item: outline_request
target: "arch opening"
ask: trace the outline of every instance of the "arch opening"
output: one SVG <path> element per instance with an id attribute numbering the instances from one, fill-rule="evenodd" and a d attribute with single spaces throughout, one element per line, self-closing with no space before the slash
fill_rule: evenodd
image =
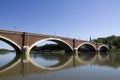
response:
<path id="1" fill-rule="evenodd" d="M 21 56 L 15 51 L 15 50 L 12 46 L 1 40 L 0 41 L 0 69 L 1 69 L 5 66 L 9 65 L 10 63 L 14 61 L 15 63 L 15 60 L 19 59 L 17 58 Z M 19 55 L 19 56 L 18 57 L 18 55 Z"/>
<path id="2" fill-rule="evenodd" d="M 46 38 L 48 39 L 44 39 L 37 42 L 30 47 L 30 56 L 33 62 L 34 62 L 42 66 L 47 67 L 56 67 L 60 66 L 66 62 L 73 53 L 72 49 L 70 45 L 64 41 L 60 39 L 50 38 Z"/>
<path id="3" fill-rule="evenodd" d="M 96 52 L 96 50 L 94 46 L 90 44 L 82 44 L 78 49 L 78 51 L 83 52 Z"/>
<path id="4" fill-rule="evenodd" d="M 65 53 L 69 54 L 73 53 L 73 51 L 69 45 L 65 43 L 58 40 L 48 40 L 51 41 L 56 42 L 65 52 Z"/>
<path id="5" fill-rule="evenodd" d="M 21 48 L 18 46 L 20 45 L 18 45 L 13 41 L 5 37 L 1 36 L 0 37 L 0 67 L 6 65 L 10 62 L 14 60 L 16 60 L 16 58 L 18 58 L 21 52 L 20 51 Z"/>
<path id="6" fill-rule="evenodd" d="M 109 49 L 105 46 L 101 46 L 103 47 L 100 47 L 99 51 L 100 49 L 100 52 L 107 52 Z"/>
<path id="7" fill-rule="evenodd" d="M 15 52 L 17 53 L 21 53 L 21 47 L 13 41 L 9 39 L 2 36 L 0 36 L 0 40 L 8 44 L 9 45 L 13 48 L 14 48 Z"/>
<path id="8" fill-rule="evenodd" d="M 33 48 L 37 47 L 41 47 L 39 48 L 37 49 L 39 49 L 43 46 L 45 46 L 46 47 L 47 45 L 48 49 L 48 52 L 50 48 L 52 45 L 53 50 L 64 50 L 66 52 L 64 53 L 71 54 L 73 53 L 73 48 L 66 42 L 60 39 L 54 38 L 46 38 L 48 39 L 44 39 L 39 41 L 35 43 L 29 48 L 30 50 L 30 52 Z M 46 42 L 44 41 L 48 41 L 48 44 L 47 42 L 48 45 L 44 44 L 44 45 L 42 43 L 42 46 L 41 45 L 39 46 L 37 45 L 43 42 L 44 43 Z"/>

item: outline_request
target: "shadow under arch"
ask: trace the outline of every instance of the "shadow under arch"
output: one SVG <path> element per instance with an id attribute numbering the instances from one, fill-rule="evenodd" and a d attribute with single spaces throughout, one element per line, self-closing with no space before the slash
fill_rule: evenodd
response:
<path id="1" fill-rule="evenodd" d="M 98 47 L 98 50 L 101 52 L 107 52 L 109 49 L 109 47 L 105 45 L 102 45 Z"/>
<path id="2" fill-rule="evenodd" d="M 61 46 L 64 47 L 66 52 L 68 53 L 72 53 L 73 51 L 73 49 L 68 43 L 61 39 L 57 38 L 45 38 L 47 39 L 43 39 L 36 42 L 30 46 L 29 50 L 30 52 L 32 48 L 39 43 L 45 41 L 51 41 L 61 44 L 59 45 L 63 45 Z"/>
<path id="3" fill-rule="evenodd" d="M 15 49 L 16 53 L 20 53 L 21 49 L 21 48 L 18 44 L 11 40 L 5 37 L 1 36 L 0 35 L 0 40 L 1 40 L 6 43 L 8 44 Z"/>
<path id="4" fill-rule="evenodd" d="M 82 45 L 84 50 L 85 48 L 85 51 L 94 52 L 98 51 L 96 49 L 96 48 L 92 43 L 88 42 L 83 42 L 85 43 L 82 43 L 75 49 L 79 50 Z M 83 47 L 83 45 L 84 45 L 84 46 Z"/>

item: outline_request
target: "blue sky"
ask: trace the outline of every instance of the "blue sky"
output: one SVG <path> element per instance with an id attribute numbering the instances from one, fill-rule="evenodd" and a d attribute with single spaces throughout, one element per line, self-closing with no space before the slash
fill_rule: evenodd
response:
<path id="1" fill-rule="evenodd" d="M 92 38 L 104 37 L 112 35 L 118 35 L 119 37 L 120 33 L 119 31 L 120 29 L 120 0 L 0 0 L 0 29 L 5 30 L 14 30 L 14 26 L 16 26 L 15 30 L 24 32 L 28 32 L 44 34 L 55 35 L 74 38 L 79 38 L 83 40 L 89 40 L 90 35 Z"/>

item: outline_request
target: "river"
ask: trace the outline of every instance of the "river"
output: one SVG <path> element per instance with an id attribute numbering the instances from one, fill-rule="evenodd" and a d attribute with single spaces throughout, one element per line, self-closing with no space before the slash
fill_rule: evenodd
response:
<path id="1" fill-rule="evenodd" d="M 83 54 L 67 56 L 68 55 L 47 55 L 35 54 L 31 53 L 30 56 L 30 61 L 28 62 L 24 62 L 24 59 L 22 55 L 16 56 L 16 53 L 14 52 L 10 52 L 5 54 L 0 54 L 0 80 L 119 80 L 120 78 L 120 56 L 118 53 L 120 52 L 114 52 L 111 54 L 100 54 L 102 53 L 91 54 L 83 53 Z"/>

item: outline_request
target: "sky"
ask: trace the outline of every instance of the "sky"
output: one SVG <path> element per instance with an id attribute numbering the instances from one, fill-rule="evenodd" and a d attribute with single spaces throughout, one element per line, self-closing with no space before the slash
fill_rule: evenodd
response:
<path id="1" fill-rule="evenodd" d="M 95 39 L 99 37 L 104 37 L 112 35 L 116 35 L 119 36 L 120 34 L 119 29 L 120 31 L 120 0 L 0 0 L 0 30 L 13 30 L 17 31 L 34 33 L 45 34 L 60 36 L 74 38 L 85 40 L 89 40 L 90 36 L 91 36 L 92 39 Z"/>

